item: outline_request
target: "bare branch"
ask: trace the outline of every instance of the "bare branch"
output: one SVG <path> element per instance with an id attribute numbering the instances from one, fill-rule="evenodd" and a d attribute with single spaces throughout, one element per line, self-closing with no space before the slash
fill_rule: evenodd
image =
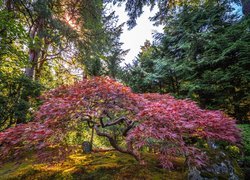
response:
<path id="1" fill-rule="evenodd" d="M 33 24 L 34 24 L 34 20 L 30 11 L 28 7 L 26 7 L 26 6 L 23 2 L 22 0 L 20 1 L 23 7 L 24 7 L 28 14 L 32 23 Z"/>
<path id="2" fill-rule="evenodd" d="M 125 117 L 121 117 L 117 119 L 112 121 L 105 124 L 103 122 L 103 117 L 101 117 L 100 120 L 100 122 L 102 126 L 102 128 L 109 126 L 112 126 L 117 124 L 122 123 L 124 122 L 126 126 L 126 128 L 123 132 L 122 134 L 123 136 L 127 136 L 128 131 L 134 126 L 134 121 L 132 121 Z M 104 114 L 111 120 L 112 118 L 107 111 L 103 111 L 103 115 Z"/>
<path id="3" fill-rule="evenodd" d="M 102 126 L 102 128 L 104 128 L 110 126 L 111 126 L 121 123 L 126 120 L 128 119 L 124 117 L 121 117 L 111 122 L 105 123 L 104 125 L 103 121 L 103 117 L 100 118 L 100 122 Z"/>

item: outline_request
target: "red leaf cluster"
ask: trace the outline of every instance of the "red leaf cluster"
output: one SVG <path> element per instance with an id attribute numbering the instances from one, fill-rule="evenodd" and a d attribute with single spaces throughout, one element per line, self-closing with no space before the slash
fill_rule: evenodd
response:
<path id="1" fill-rule="evenodd" d="M 142 146 L 153 146 L 159 148 L 159 155 L 163 166 L 168 168 L 172 166 L 170 159 L 174 157 L 178 157 L 181 155 L 186 157 L 188 162 L 197 166 L 203 165 L 207 158 L 205 153 L 199 149 L 198 142 L 202 142 L 204 143 L 210 141 L 216 142 L 217 141 L 224 141 L 233 144 L 237 144 L 240 140 L 240 133 L 236 126 L 235 121 L 227 116 L 221 111 L 202 110 L 193 102 L 189 100 L 178 100 L 167 94 L 163 95 L 157 94 L 143 94 L 142 97 L 147 100 L 143 107 L 146 107 L 139 112 L 137 118 L 140 123 L 130 133 L 129 139 L 135 141 L 138 148 Z M 190 140 L 196 141 L 191 143 Z"/>
<path id="2" fill-rule="evenodd" d="M 178 100 L 167 94 L 162 95 L 158 94 L 138 94 L 132 93 L 130 89 L 115 81 L 106 77 L 94 77 L 94 78 L 82 81 L 70 86 L 62 86 L 54 90 L 45 93 L 41 98 L 44 102 L 36 114 L 35 121 L 19 125 L 0 133 L 0 159 L 8 158 L 9 155 L 15 157 L 28 150 L 35 150 L 39 152 L 43 151 L 43 148 L 50 146 L 60 145 L 65 134 L 69 129 L 72 122 L 79 122 L 79 118 L 87 117 L 92 117 L 92 121 L 99 123 L 99 119 L 110 113 L 115 118 L 122 116 L 135 122 L 134 127 L 127 132 L 126 141 L 130 144 L 129 148 L 139 150 L 145 146 L 152 147 L 159 158 L 164 167 L 169 168 L 172 166 L 172 158 L 181 156 L 186 157 L 188 162 L 198 166 L 206 162 L 206 155 L 197 145 L 197 141 L 224 141 L 229 143 L 236 144 L 240 139 L 240 133 L 236 126 L 235 121 L 219 111 L 202 110 L 193 102 L 189 100 Z M 192 140 L 196 142 L 189 142 Z"/>

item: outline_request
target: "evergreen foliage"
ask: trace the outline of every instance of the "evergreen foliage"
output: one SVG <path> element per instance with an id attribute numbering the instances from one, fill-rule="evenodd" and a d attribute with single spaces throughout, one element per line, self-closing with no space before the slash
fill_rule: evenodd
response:
<path id="1" fill-rule="evenodd" d="M 25 44 L 28 40 L 27 41 L 28 36 L 20 22 L 13 17 L 13 13 L 9 12 L 5 10 L 1 10 L 0 13 L 1 18 L 0 21 L 0 28 L 1 32 L 0 37 L 0 99 L 0 131 L 9 127 L 13 125 L 26 122 L 31 120 L 33 111 L 35 111 L 37 104 L 35 98 L 40 95 L 41 86 L 36 82 L 32 81 L 23 74 L 22 69 L 24 69 L 28 62 L 27 59 L 27 53 L 23 52 L 23 48 L 25 48 Z"/>
<path id="2" fill-rule="evenodd" d="M 250 125 L 248 124 L 243 124 L 239 125 L 239 126 L 242 131 L 243 147 L 244 145 L 243 150 L 243 163 L 244 163 L 243 167 L 249 167 L 250 165 Z"/>
<path id="3" fill-rule="evenodd" d="M 237 14 L 232 13 L 232 7 L 227 3 L 223 4 L 209 3 L 199 6 L 184 6 L 178 11 L 174 10 L 170 11 L 166 19 L 165 32 L 155 45 L 143 49 L 135 63 L 124 70 L 126 75 L 130 77 L 123 79 L 135 90 L 141 92 L 159 92 L 164 93 L 169 92 L 179 97 L 188 97 L 198 101 L 202 107 L 217 109 L 222 109 L 239 120 L 240 122 L 244 122 L 248 120 L 249 106 L 249 80 L 250 76 L 248 68 L 249 67 L 250 45 L 249 18 L 242 18 L 241 20 Z"/>

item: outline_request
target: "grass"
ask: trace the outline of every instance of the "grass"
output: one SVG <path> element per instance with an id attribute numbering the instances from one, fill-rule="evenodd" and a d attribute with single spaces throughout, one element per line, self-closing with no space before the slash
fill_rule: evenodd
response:
<path id="1" fill-rule="evenodd" d="M 18 162 L 10 162 L 3 165 L 0 169 L 0 176 L 2 180 L 9 179 L 23 179 L 27 180 L 40 179 L 44 180 L 49 179 L 88 179 L 113 180 L 111 179 L 120 180 L 127 179 L 131 180 L 136 179 L 147 179 L 160 180 L 164 179 L 171 180 L 171 179 L 178 180 L 186 179 L 186 173 L 181 169 L 173 171 L 169 171 L 161 168 L 153 157 L 149 155 L 145 155 L 149 164 L 143 166 L 138 164 L 138 162 L 128 155 L 113 151 L 108 152 L 103 152 L 87 154 L 73 154 L 66 158 L 66 160 L 51 164 L 41 163 L 36 163 L 35 159 L 34 157 L 23 159 Z M 178 160 L 175 162 L 181 164 L 183 160 Z"/>

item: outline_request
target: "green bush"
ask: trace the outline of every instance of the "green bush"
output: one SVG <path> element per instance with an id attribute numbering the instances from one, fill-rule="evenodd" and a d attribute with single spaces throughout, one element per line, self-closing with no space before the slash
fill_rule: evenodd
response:
<path id="1" fill-rule="evenodd" d="M 35 110 L 38 104 L 38 102 L 36 98 L 40 95 L 41 87 L 41 85 L 37 82 L 31 80 L 23 75 L 19 75 L 14 77 L 6 76 L 5 74 L 1 73 L 0 74 L 0 90 L 1 88 L 0 95 L 0 131 L 5 129 L 15 124 L 27 122 L 31 120 L 32 116 L 32 114 Z"/>
<path id="2" fill-rule="evenodd" d="M 239 127 L 242 131 L 243 145 L 243 149 L 244 155 L 243 159 L 244 163 L 246 166 L 250 167 L 250 124 L 243 124 L 239 125 Z"/>

